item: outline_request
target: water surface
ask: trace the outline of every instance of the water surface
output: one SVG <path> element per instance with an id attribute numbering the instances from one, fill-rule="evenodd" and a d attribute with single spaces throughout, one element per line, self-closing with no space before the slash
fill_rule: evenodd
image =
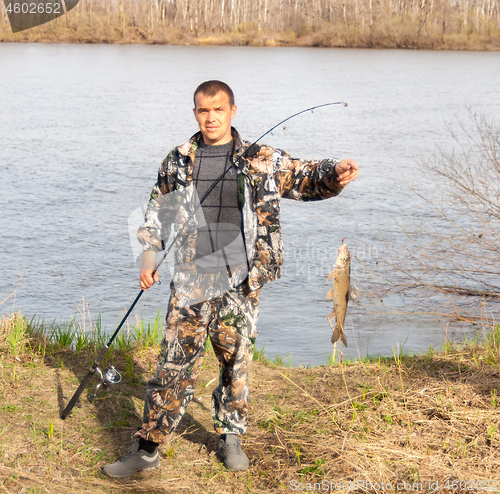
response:
<path id="1" fill-rule="evenodd" d="M 356 255 L 374 260 L 385 235 L 400 235 L 394 222 L 404 210 L 416 215 L 427 214 L 403 183 L 421 175 L 417 157 L 433 154 L 438 146 L 449 149 L 452 144 L 447 125 L 456 118 L 466 118 L 468 106 L 492 116 L 500 114 L 500 54 L 490 53 L 289 48 L 0 44 L 0 206 L 0 298 L 12 292 L 19 274 L 23 275 L 15 296 L 3 305 L 2 310 L 18 309 L 51 320 L 69 320 L 87 302 L 92 319 L 100 312 L 108 330 L 112 330 L 138 292 L 138 275 L 129 239 L 128 217 L 147 200 L 161 161 L 172 147 L 184 142 L 198 129 L 192 113 L 192 91 L 203 80 L 215 78 L 228 82 L 235 92 L 238 111 L 234 124 L 245 139 L 254 140 L 277 122 L 304 108 L 332 101 L 346 101 L 349 107 L 336 106 L 297 117 L 263 141 L 303 158 L 354 157 L 362 167 L 360 177 L 337 198 L 314 203 L 282 202 L 282 222 L 286 256 L 283 280 L 267 285 L 262 292 L 258 342 L 269 356 L 290 354 L 294 364 L 322 363 L 331 350 L 330 328 L 324 316 L 332 310 L 325 297 L 330 285 L 326 280 L 343 237 Z M 445 321 L 371 313 L 363 299 L 372 286 L 360 266 L 353 265 L 355 281 L 362 292 L 361 302 L 349 310 L 347 356 L 391 353 L 398 343 L 418 352 L 443 342 Z M 153 318 L 159 308 L 165 308 L 168 296 L 168 272 L 163 273 L 164 282 L 142 297 L 137 313 Z M 447 335 L 458 337 L 474 328 L 450 324 Z"/>

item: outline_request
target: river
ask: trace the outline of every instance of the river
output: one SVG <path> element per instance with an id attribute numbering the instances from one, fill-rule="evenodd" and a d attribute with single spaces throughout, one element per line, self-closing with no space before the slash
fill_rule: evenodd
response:
<path id="1" fill-rule="evenodd" d="M 404 183 L 420 176 L 420 158 L 452 146 L 448 125 L 459 119 L 467 119 L 468 107 L 491 116 L 500 114 L 500 53 L 491 52 L 445 52 L 391 50 L 113 45 L 0 44 L 0 302 L 15 288 L 18 276 L 22 275 L 17 291 L 2 307 L 3 311 L 17 310 L 52 321 L 67 321 L 81 309 L 84 299 L 93 320 L 100 313 L 108 331 L 113 329 L 138 292 L 138 276 L 129 236 L 129 216 L 146 202 L 161 162 L 171 148 L 185 141 L 198 129 L 192 113 L 192 93 L 200 81 L 221 78 L 234 89 L 238 111 L 233 124 L 244 138 L 252 141 L 288 115 L 313 106 L 336 101 L 348 102 L 348 106 L 332 106 L 294 118 L 263 141 L 301 158 L 352 157 L 360 164 L 361 176 L 336 198 L 311 204 L 282 200 L 282 225 L 286 254 L 283 279 L 265 287 L 261 297 L 258 344 L 270 358 L 288 355 L 292 364 L 323 364 L 331 351 L 330 328 L 324 316 L 331 312 L 331 303 L 324 300 L 330 284 L 326 280 L 343 237 L 358 258 L 374 261 L 385 235 L 400 235 L 396 222 L 402 211 L 420 213 L 420 205 Z M 351 345 L 342 351 L 347 358 L 377 354 L 391 355 L 398 344 L 413 352 L 444 343 L 444 321 L 420 317 L 373 313 L 366 303 L 371 285 L 364 269 L 353 260 L 353 279 L 361 291 L 360 302 L 350 306 L 346 332 Z M 168 299 L 168 272 L 164 271 L 162 284 L 146 292 L 136 312 L 151 319 Z M 459 339 L 475 330 L 472 326 L 450 325 L 447 336 Z"/>

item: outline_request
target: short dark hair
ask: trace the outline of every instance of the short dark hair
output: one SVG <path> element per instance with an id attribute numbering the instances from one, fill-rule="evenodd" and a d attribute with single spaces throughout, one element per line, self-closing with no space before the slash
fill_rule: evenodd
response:
<path id="1" fill-rule="evenodd" d="M 217 80 L 210 80 L 202 83 L 197 87 L 195 91 L 193 97 L 193 101 L 196 108 L 196 104 L 195 99 L 197 94 L 201 92 L 209 97 L 214 97 L 217 93 L 222 91 L 227 94 L 229 101 L 231 107 L 234 106 L 234 94 L 231 88 L 225 83 L 221 81 Z"/>

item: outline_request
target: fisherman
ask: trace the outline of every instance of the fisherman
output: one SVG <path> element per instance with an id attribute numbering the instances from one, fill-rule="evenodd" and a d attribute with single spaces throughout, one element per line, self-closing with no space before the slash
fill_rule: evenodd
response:
<path id="1" fill-rule="evenodd" d="M 304 201 L 324 199 L 338 195 L 344 187 L 358 176 L 358 164 L 352 159 L 338 159 L 311 160 L 293 159 L 284 151 L 243 141 L 231 123 L 237 112 L 232 89 L 222 81 L 211 80 L 200 84 L 194 92 L 194 115 L 200 130 L 187 143 L 172 150 L 161 164 L 145 217 L 145 223 L 138 229 L 138 238 L 144 247 L 140 283 L 141 289 L 146 290 L 159 278 L 155 268 L 156 253 L 164 248 L 157 206 L 160 199 L 194 185 L 202 206 L 206 224 L 199 229 L 195 247 L 184 252 L 189 259 L 184 270 L 176 263 L 171 292 L 166 319 L 165 337 L 162 343 L 156 373 L 147 384 L 143 422 L 142 426 L 135 435 L 136 440 L 121 460 L 103 467 L 103 473 L 114 478 L 126 478 L 139 471 L 154 468 L 159 465 L 158 446 L 169 441 L 193 397 L 195 385 L 201 369 L 207 338 L 211 340 L 220 368 L 219 384 L 212 394 L 212 413 L 216 431 L 219 435 L 218 454 L 228 470 L 236 471 L 249 469 L 249 460 L 242 448 L 240 438 L 246 431 L 248 422 L 248 377 L 257 332 L 256 327 L 260 291 L 264 284 L 280 278 L 283 259 L 283 247 L 279 218 L 281 197 Z M 224 271 L 229 282 L 225 292 L 213 281 L 220 278 L 196 268 L 196 262 L 237 240 L 237 232 L 242 242 L 245 262 L 236 262 L 236 267 L 224 256 Z M 219 235 L 219 225 L 234 225 L 227 236 Z"/>

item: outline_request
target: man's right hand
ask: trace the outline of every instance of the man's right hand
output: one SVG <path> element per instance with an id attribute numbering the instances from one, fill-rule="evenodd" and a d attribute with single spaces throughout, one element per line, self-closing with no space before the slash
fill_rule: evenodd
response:
<path id="1" fill-rule="evenodd" d="M 152 274 L 155 269 L 155 265 L 156 253 L 153 251 L 145 251 L 143 255 L 142 265 L 140 273 L 140 287 L 142 290 L 146 290 L 151 287 L 154 283 L 159 281 L 159 276 L 157 271 L 153 278 Z"/>
<path id="2" fill-rule="evenodd" d="M 146 290 L 154 284 L 154 282 L 158 282 L 159 281 L 159 277 L 158 272 L 154 273 L 154 279 L 152 275 L 153 271 L 154 270 L 147 270 L 141 269 L 140 274 L 140 286 L 142 290 Z"/>

